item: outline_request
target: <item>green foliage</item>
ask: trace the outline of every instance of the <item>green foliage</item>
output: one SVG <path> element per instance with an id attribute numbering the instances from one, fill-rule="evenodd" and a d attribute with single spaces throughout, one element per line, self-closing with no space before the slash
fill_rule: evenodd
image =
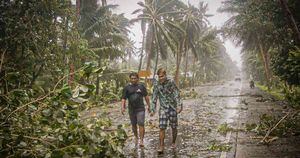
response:
<path id="1" fill-rule="evenodd" d="M 300 71 L 300 49 L 298 48 L 294 49 L 288 50 L 283 50 L 273 57 L 272 64 L 274 72 L 277 75 L 283 80 L 287 82 L 290 85 L 300 85 L 300 75 L 299 77 Z"/>
<path id="2" fill-rule="evenodd" d="M 83 123 L 78 115 L 84 105 L 95 104 L 91 98 L 94 94 L 95 86 L 78 84 L 74 89 L 64 84 L 63 87 L 58 89 L 53 89 L 52 93 L 38 98 L 28 98 L 32 92 L 19 89 L 10 92 L 6 97 L 2 97 L 1 101 L 6 103 L 7 107 L 1 109 L 1 128 L 0 133 L 1 151 L 1 155 L 7 155 L 18 157 L 55 157 L 68 156 L 72 157 L 79 156 L 115 156 L 119 157 L 122 156 L 122 146 L 127 137 L 125 132 L 119 125 L 118 129 L 110 129 L 111 125 L 109 118 L 98 118 L 86 120 Z M 18 109 L 9 108 L 9 106 L 14 106 Z"/>
<path id="3" fill-rule="evenodd" d="M 285 97 L 294 108 L 298 108 L 299 110 L 300 106 L 300 87 L 298 86 L 289 86 L 284 87 L 284 89 Z"/>
<path id="4" fill-rule="evenodd" d="M 245 1 L 237 0 L 228 0 L 223 3 L 223 7 L 219 11 L 232 13 L 234 14 L 226 23 L 223 29 L 226 35 L 233 38 L 237 45 L 241 45 L 243 48 L 243 53 L 242 57 L 244 61 L 243 66 L 248 75 L 252 75 L 256 81 L 260 81 L 262 83 L 267 83 L 269 89 L 271 84 L 276 85 L 278 76 L 282 83 L 287 84 L 283 87 L 278 87 L 284 90 L 288 100 L 294 104 L 298 104 L 297 93 L 297 88 L 292 88 L 299 85 L 300 60 L 299 44 L 299 40 L 297 37 L 297 32 L 293 28 L 298 26 L 294 26 L 289 19 L 294 19 L 297 25 L 300 20 L 299 11 L 300 2 L 296 0 L 284 1 L 287 4 L 288 8 L 284 9 L 283 5 L 277 1 L 269 0 L 256 1 L 254 0 Z M 282 98 L 277 92 L 273 93 L 280 98 Z M 273 72 L 270 72 L 269 66 L 271 66 Z M 288 11 L 292 14 L 287 14 Z M 273 81 L 273 84 L 268 82 Z"/>
<path id="5" fill-rule="evenodd" d="M 82 121 L 79 113 L 87 108 L 98 104 L 95 95 L 96 88 L 95 81 L 107 68 L 97 62 L 101 55 L 89 48 L 88 41 L 80 38 L 77 28 L 77 21 L 75 11 L 69 0 L 61 1 L 53 1 L 19 0 L 17 1 L 0 1 L 1 10 L 0 19 L 0 47 L 1 55 L 0 72 L 1 76 L 0 81 L 0 155 L 4 157 L 122 157 L 122 147 L 127 136 L 121 126 L 116 129 L 111 129 L 111 121 L 104 116 L 97 118 Z M 108 93 L 105 97 L 110 98 L 115 93 Z M 104 84 L 104 81 L 99 81 L 99 84 Z"/>
<path id="6" fill-rule="evenodd" d="M 191 90 L 182 91 L 180 95 L 182 97 L 180 98 L 187 99 L 197 99 L 195 98 L 199 97 L 197 92 L 193 89 Z"/>
<path id="7" fill-rule="evenodd" d="M 221 144 L 216 142 L 218 141 L 214 141 L 209 145 L 208 150 L 212 151 L 216 151 L 220 152 L 224 151 L 227 152 L 231 150 L 232 146 L 231 146 L 227 144 Z"/>
<path id="8" fill-rule="evenodd" d="M 285 98 L 284 94 L 285 96 L 285 94 L 282 90 L 283 87 L 274 87 L 274 88 L 272 87 L 271 89 L 267 89 L 269 88 L 265 86 L 258 83 L 256 83 L 256 86 L 262 90 L 270 94 L 274 97 L 279 100 L 284 100 Z M 277 86 L 279 86 L 278 84 Z"/>
<path id="9" fill-rule="evenodd" d="M 225 135 L 228 131 L 232 131 L 233 130 L 230 126 L 229 127 L 227 123 L 222 123 L 224 124 L 219 125 L 217 131 L 222 134 Z"/>

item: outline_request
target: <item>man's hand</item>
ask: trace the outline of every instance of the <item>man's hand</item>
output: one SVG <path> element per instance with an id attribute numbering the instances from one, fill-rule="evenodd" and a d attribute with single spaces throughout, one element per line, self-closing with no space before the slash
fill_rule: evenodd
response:
<path id="1" fill-rule="evenodd" d="M 122 105 L 121 111 L 122 115 L 124 115 L 126 110 Z"/>
<path id="2" fill-rule="evenodd" d="M 126 99 L 123 98 L 121 102 L 122 102 L 121 105 L 121 112 L 123 116 L 126 110 L 125 107 L 126 109 Z"/>
<path id="3" fill-rule="evenodd" d="M 147 112 L 150 113 L 150 106 L 148 104 L 147 108 Z"/>
<path id="4" fill-rule="evenodd" d="M 178 114 L 181 113 L 182 109 L 182 107 L 178 107 L 177 106 L 176 111 Z"/>
<path id="5" fill-rule="evenodd" d="M 150 112 L 150 115 L 151 117 L 154 116 L 155 113 L 154 112 Z"/>

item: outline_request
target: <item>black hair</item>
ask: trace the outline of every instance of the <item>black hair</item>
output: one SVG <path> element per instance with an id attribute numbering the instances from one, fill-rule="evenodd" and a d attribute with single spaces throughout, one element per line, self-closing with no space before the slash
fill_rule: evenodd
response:
<path id="1" fill-rule="evenodd" d="M 129 74 L 129 78 L 131 78 L 133 76 L 137 77 L 138 79 L 139 77 L 138 73 L 134 72 L 132 72 Z"/>

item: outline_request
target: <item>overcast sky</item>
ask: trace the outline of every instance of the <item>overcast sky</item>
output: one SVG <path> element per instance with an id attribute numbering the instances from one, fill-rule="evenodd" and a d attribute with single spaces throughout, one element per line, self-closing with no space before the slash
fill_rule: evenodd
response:
<path id="1" fill-rule="evenodd" d="M 210 24 L 219 28 L 223 25 L 226 20 L 229 19 L 230 15 L 223 13 L 218 13 L 217 10 L 221 5 L 222 0 L 182 0 L 183 2 L 188 3 L 188 2 L 193 5 L 198 6 L 199 2 L 202 1 L 208 4 L 209 11 L 206 13 L 214 15 L 213 16 L 209 18 Z M 118 8 L 114 10 L 115 12 L 120 13 L 125 13 L 125 18 L 126 16 L 129 20 L 137 16 L 135 15 L 131 15 L 132 12 L 141 7 L 136 3 L 142 0 L 107 0 L 108 4 L 118 4 L 119 6 Z M 234 62 L 235 60 L 240 68 L 241 64 L 241 60 L 240 53 L 241 48 L 239 48 L 235 47 L 233 43 L 229 40 L 226 40 L 224 44 L 228 53 Z M 131 27 L 131 32 L 133 33 L 129 36 L 132 40 L 136 41 L 136 47 L 140 48 L 140 44 L 142 40 L 142 35 L 140 27 L 140 24 L 137 23 Z"/>

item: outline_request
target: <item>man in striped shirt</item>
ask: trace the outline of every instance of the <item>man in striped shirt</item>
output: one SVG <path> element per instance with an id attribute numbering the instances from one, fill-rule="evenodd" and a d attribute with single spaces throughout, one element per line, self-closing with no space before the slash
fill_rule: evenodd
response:
<path id="1" fill-rule="evenodd" d="M 163 153 L 164 148 L 165 128 L 166 130 L 168 122 L 172 129 L 172 143 L 171 148 L 176 148 L 175 144 L 177 136 L 178 117 L 177 116 L 182 110 L 182 104 L 180 96 L 180 92 L 176 85 L 174 81 L 166 77 L 166 71 L 162 68 L 160 68 L 157 72 L 157 74 L 159 78 L 159 82 L 155 81 L 154 82 L 153 95 L 152 93 L 151 103 L 150 108 L 151 106 L 151 111 L 150 116 L 153 116 L 155 112 L 156 108 L 157 99 L 159 99 L 160 104 L 159 113 L 159 126 L 160 130 L 159 139 L 159 147 L 158 151 L 159 153 Z"/>

